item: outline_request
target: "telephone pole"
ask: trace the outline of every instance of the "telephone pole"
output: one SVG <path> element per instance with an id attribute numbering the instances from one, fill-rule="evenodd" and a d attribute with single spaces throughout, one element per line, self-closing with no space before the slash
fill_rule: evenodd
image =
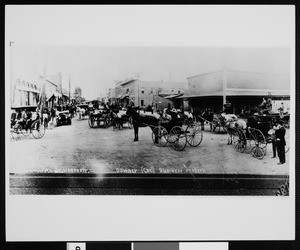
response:
<path id="1" fill-rule="evenodd" d="M 140 85 L 139 87 L 140 83 L 140 79 L 141 73 L 138 73 L 136 74 L 137 78 L 137 83 L 138 97 L 137 95 L 138 102 L 138 106 L 140 106 L 140 90 L 139 89 Z"/>
<path id="2" fill-rule="evenodd" d="M 71 87 L 71 83 L 70 74 L 69 75 L 69 105 L 71 102 L 70 96 L 71 97 L 70 91 Z"/>
<path id="3" fill-rule="evenodd" d="M 10 91 L 11 89 L 10 103 L 11 105 L 15 104 L 15 94 L 14 87 L 13 89 L 15 83 L 14 80 L 14 67 L 13 62 L 14 64 L 13 55 L 13 46 L 11 46 L 15 43 L 12 41 L 11 40 L 9 44 L 10 48 Z"/>

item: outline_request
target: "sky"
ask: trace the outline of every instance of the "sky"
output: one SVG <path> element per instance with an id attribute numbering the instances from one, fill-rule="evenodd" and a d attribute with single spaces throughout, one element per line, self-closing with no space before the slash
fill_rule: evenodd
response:
<path id="1" fill-rule="evenodd" d="M 12 64 L 16 72 L 27 70 L 40 74 L 46 74 L 51 75 L 60 72 L 71 79 L 71 87 L 80 86 L 86 99 L 92 99 L 106 93 L 107 89 L 114 86 L 115 81 L 137 76 L 146 81 L 167 81 L 186 82 L 187 77 L 209 71 L 218 70 L 224 66 L 249 71 L 282 72 L 286 73 L 290 68 L 290 61 L 294 53 L 294 6 L 222 6 L 202 5 L 190 6 L 186 5 L 152 6 L 103 6 L 99 5 L 95 6 L 59 6 L 55 5 L 49 6 L 28 5 L 18 6 L 7 5 L 5 9 L 6 19 L 5 33 L 6 63 L 6 69 L 8 73 Z M 13 40 L 13 46 L 7 46 Z"/>
<path id="2" fill-rule="evenodd" d="M 222 69 L 226 67 L 230 69 L 248 71 L 289 74 L 290 70 L 290 50 L 286 48 L 231 48 L 209 47 L 177 46 L 95 46 L 89 45 L 83 46 L 37 46 L 28 44 L 19 46 L 16 44 L 13 50 L 13 62 L 15 71 L 27 70 L 33 74 L 43 75 L 45 71 L 47 75 L 54 75 L 61 72 L 64 77 L 64 86 L 67 90 L 69 77 L 72 89 L 78 86 L 83 90 L 83 96 L 87 99 L 93 99 L 106 94 L 108 89 L 114 87 L 116 81 L 139 76 L 140 80 L 150 81 L 175 82 L 187 82 L 186 78 L 195 75 Z"/>

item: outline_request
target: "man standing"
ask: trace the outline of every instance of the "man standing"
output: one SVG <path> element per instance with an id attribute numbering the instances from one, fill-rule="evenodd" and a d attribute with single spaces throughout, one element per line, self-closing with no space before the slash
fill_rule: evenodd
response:
<path id="1" fill-rule="evenodd" d="M 272 145 L 273 157 L 271 158 L 276 158 L 276 136 L 275 134 L 277 127 L 274 125 L 272 129 L 269 130 L 268 134 L 271 135 Z"/>
<path id="2" fill-rule="evenodd" d="M 286 144 L 285 139 L 285 135 L 286 131 L 284 127 L 283 126 L 283 122 L 279 120 L 278 125 L 279 123 L 278 128 L 275 132 L 276 138 L 276 144 L 279 160 L 278 166 L 279 165 L 281 165 L 285 163 L 285 146 Z"/>
<path id="3" fill-rule="evenodd" d="M 127 114 L 131 116 L 132 117 L 132 121 L 134 129 L 134 141 L 138 141 L 138 134 L 139 126 L 140 114 L 138 112 L 139 107 L 138 109 L 138 107 L 134 107 L 134 103 L 132 102 L 131 102 L 128 107 L 127 112 Z"/>

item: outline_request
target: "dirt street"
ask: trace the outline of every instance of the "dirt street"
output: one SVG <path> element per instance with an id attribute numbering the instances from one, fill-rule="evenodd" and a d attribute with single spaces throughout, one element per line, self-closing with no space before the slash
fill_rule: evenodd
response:
<path id="1" fill-rule="evenodd" d="M 27 173 L 31 172 L 52 173 L 95 173 L 99 174 L 108 173 L 188 173 L 215 174 L 249 174 L 284 175 L 289 174 L 289 152 L 286 156 L 287 162 L 283 165 L 277 165 L 278 158 L 273 160 L 271 144 L 267 145 L 267 155 L 261 160 L 256 159 L 249 153 L 238 153 L 233 145 L 227 145 L 227 134 L 211 134 L 207 127 L 203 134 L 203 142 L 197 147 L 188 146 L 182 151 L 176 151 L 168 144 L 164 147 L 156 147 L 152 140 L 150 128 L 140 128 L 139 142 L 133 142 L 133 130 L 125 126 L 123 130 L 113 131 L 112 127 L 108 128 L 89 128 L 87 119 L 81 120 L 74 118 L 71 126 L 62 126 L 47 130 L 45 136 L 39 140 L 30 136 L 17 141 L 13 140 L 9 141 L 10 149 L 10 162 L 9 167 L 10 173 Z"/>

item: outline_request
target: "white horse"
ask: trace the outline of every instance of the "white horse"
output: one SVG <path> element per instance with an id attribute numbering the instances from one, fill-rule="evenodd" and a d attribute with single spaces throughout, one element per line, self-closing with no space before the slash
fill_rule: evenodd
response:
<path id="1" fill-rule="evenodd" d="M 78 119 L 80 119 L 80 121 L 83 117 L 84 112 L 85 114 L 85 109 L 83 108 L 77 107 L 77 110 L 76 110 L 78 114 Z"/>
<path id="2" fill-rule="evenodd" d="M 227 115 L 223 115 L 223 116 L 225 120 L 225 125 L 227 129 L 228 133 L 228 141 L 227 145 L 232 144 L 233 140 L 233 135 L 236 130 L 236 129 L 240 128 L 238 129 L 246 130 L 247 126 L 247 125 L 246 121 L 237 117 L 236 115 L 232 114 L 225 114 Z"/>

